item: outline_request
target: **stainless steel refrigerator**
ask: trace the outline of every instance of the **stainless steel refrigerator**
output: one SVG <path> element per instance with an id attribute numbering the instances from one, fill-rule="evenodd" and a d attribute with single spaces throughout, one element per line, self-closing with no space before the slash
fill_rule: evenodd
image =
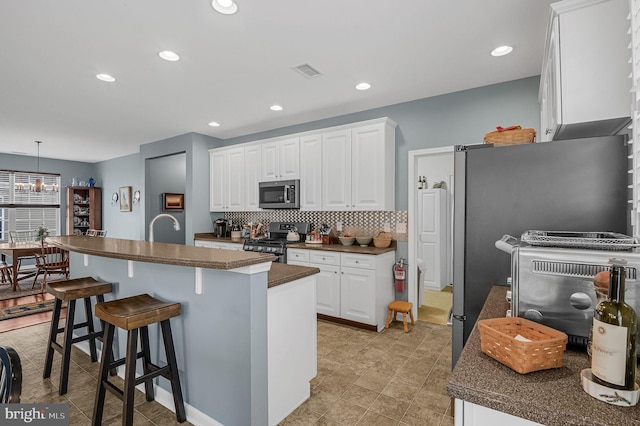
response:
<path id="1" fill-rule="evenodd" d="M 494 244 L 505 234 L 519 236 L 527 230 L 606 231 L 628 234 L 629 208 L 628 148 L 624 136 L 580 139 L 508 146 L 477 145 L 457 146 L 454 156 L 454 178 L 453 313 L 452 360 L 455 365 L 492 285 L 505 285 L 510 272 L 510 256 L 496 249 Z"/>

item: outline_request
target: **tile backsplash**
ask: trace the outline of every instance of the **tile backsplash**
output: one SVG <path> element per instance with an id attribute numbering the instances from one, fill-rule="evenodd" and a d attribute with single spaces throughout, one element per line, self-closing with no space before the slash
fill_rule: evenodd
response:
<path id="1" fill-rule="evenodd" d="M 396 226 L 399 222 L 407 224 L 408 216 L 406 211 L 312 211 L 290 210 L 266 210 L 257 212 L 224 212 L 224 218 L 239 223 L 260 222 L 264 223 L 277 222 L 311 222 L 316 229 L 324 222 L 335 229 L 336 222 L 342 222 L 344 232 L 358 235 L 371 236 L 383 229 L 384 223 L 389 223 L 394 239 L 398 241 L 407 241 L 407 233 L 396 233 Z"/>

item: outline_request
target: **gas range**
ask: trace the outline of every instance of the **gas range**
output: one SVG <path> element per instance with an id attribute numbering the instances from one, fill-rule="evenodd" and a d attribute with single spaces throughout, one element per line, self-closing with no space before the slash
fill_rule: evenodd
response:
<path id="1" fill-rule="evenodd" d="M 310 224 L 305 222 L 271 222 L 268 228 L 269 238 L 256 239 L 248 240 L 243 243 L 243 250 L 248 251 L 274 254 L 276 257 L 276 262 L 282 263 L 286 263 L 286 248 L 288 244 L 297 243 L 306 239 L 306 235 L 310 230 Z M 287 234 L 291 231 L 298 232 L 300 238 L 296 241 L 287 241 Z"/>

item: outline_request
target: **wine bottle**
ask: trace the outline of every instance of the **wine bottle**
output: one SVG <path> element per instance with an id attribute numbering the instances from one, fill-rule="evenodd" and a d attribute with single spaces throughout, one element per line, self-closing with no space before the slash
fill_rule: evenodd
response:
<path id="1" fill-rule="evenodd" d="M 611 275 L 608 292 L 608 299 L 598 304 L 594 312 L 593 326 L 592 359 L 591 367 L 594 381 L 609 388 L 624 390 L 633 390 L 635 385 L 636 367 L 636 346 L 638 321 L 637 316 L 633 308 L 624 302 L 625 282 L 625 267 L 626 261 L 612 258 L 610 270 Z"/>

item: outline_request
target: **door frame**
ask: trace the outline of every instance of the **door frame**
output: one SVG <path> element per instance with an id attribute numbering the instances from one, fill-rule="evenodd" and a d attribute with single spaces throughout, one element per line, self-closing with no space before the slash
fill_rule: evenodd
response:
<path id="1" fill-rule="evenodd" d="M 442 147 L 408 151 L 408 259 L 408 263 L 411 267 L 410 271 L 416 272 L 408 274 L 408 301 L 413 304 L 412 311 L 415 318 L 418 318 L 418 309 L 417 290 L 418 286 L 416 257 L 417 253 L 417 226 L 416 222 L 417 206 L 415 182 L 417 182 L 418 177 L 417 172 L 417 163 L 420 158 L 451 153 L 455 153 L 455 145 Z M 451 192 L 453 195 L 453 182 L 447 182 L 451 187 Z M 453 197 L 451 197 L 451 210 L 450 215 L 453 211 Z M 452 246 L 448 250 L 449 254 L 447 258 L 451 258 Z"/>

